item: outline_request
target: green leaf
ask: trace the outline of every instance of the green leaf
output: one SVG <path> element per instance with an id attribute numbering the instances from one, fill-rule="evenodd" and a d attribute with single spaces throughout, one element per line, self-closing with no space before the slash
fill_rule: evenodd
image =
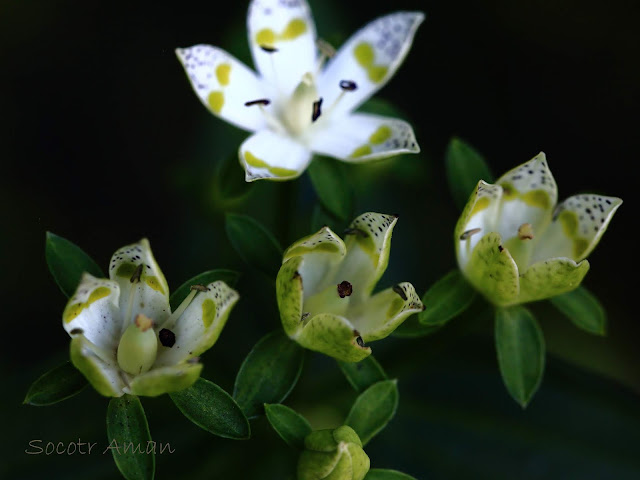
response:
<path id="1" fill-rule="evenodd" d="M 304 440 L 307 435 L 312 432 L 311 424 L 302 416 L 289 407 L 279 404 L 265 404 L 264 406 L 267 419 L 271 425 L 281 438 L 290 446 L 299 449 L 304 449 Z"/>
<path id="2" fill-rule="evenodd" d="M 388 378 L 381 366 L 372 355 L 371 355 L 358 362 L 349 362 L 337 361 L 338 365 L 348 381 L 357 392 L 362 392 L 377 382 L 385 380 Z"/>
<path id="3" fill-rule="evenodd" d="M 476 291 L 466 280 L 460 270 L 457 269 L 450 272 L 431 286 L 423 296 L 422 301 L 426 308 L 418 316 L 420 323 L 427 326 L 442 325 L 464 312 L 471 304 L 474 300 Z"/>
<path id="4" fill-rule="evenodd" d="M 578 327 L 590 333 L 598 335 L 606 335 L 606 329 L 607 321 L 606 312 L 596 297 L 584 287 L 580 286 L 571 292 L 554 297 L 550 299 L 551 303 L 561 312 L 566 316 Z"/>
<path id="5" fill-rule="evenodd" d="M 107 435 L 110 449 L 118 469 L 127 480 L 140 480 L 153 479 L 155 470 L 155 453 L 147 449 L 153 446 L 145 413 L 138 397 L 130 395 L 123 395 L 122 397 L 114 398 L 110 400 L 107 412 Z"/>
<path id="6" fill-rule="evenodd" d="M 395 414 L 398 404 L 398 400 L 397 379 L 377 382 L 359 395 L 352 407 L 345 421 L 345 424 L 352 427 L 359 436 L 364 445 L 380 431 L 382 430 Z"/>
<path id="7" fill-rule="evenodd" d="M 280 403 L 287 397 L 297 382 L 302 370 L 304 358 L 304 349 L 290 339 L 282 332 L 278 330 L 270 333 L 261 339 L 253 348 L 243 362 L 236 378 L 233 395 L 238 404 L 249 418 L 253 418 L 261 414 L 264 403 Z"/>
<path id="8" fill-rule="evenodd" d="M 330 228 L 335 232 L 340 232 L 347 228 L 349 220 L 341 220 L 331 213 L 319 202 L 314 206 L 312 213 L 309 231 L 315 232 L 326 226 Z"/>
<path id="9" fill-rule="evenodd" d="M 213 194 L 216 204 L 221 207 L 227 207 L 236 205 L 246 199 L 251 191 L 252 183 L 245 181 L 245 173 L 238 160 L 238 155 L 236 151 L 233 154 L 221 159 L 217 164 L 215 169 Z"/>
<path id="10" fill-rule="evenodd" d="M 47 231 L 46 236 L 45 254 L 48 267 L 56 282 L 64 294 L 68 297 L 72 296 L 80 281 L 83 272 L 87 272 L 96 277 L 100 278 L 104 278 L 105 276 L 100 268 L 91 257 L 75 244 L 64 238 Z"/>
<path id="11" fill-rule="evenodd" d="M 370 469 L 366 476 L 365 476 L 364 480 L 417 480 L 411 476 L 395 470 L 383 469 Z"/>
<path id="12" fill-rule="evenodd" d="M 275 278 L 282 262 L 283 250 L 277 241 L 273 236 L 265 227 L 249 216 L 229 213 L 226 216 L 225 228 L 229 239 L 233 247 L 242 259 L 249 265 L 258 269 L 270 277 Z"/>
<path id="13" fill-rule="evenodd" d="M 188 295 L 192 285 L 208 285 L 208 284 L 219 280 L 224 281 L 229 287 L 235 287 L 240 277 L 240 273 L 232 270 L 222 269 L 217 269 L 213 270 L 207 271 L 195 276 L 182 284 L 179 288 L 174 291 L 170 298 L 170 305 L 173 312 Z"/>
<path id="14" fill-rule="evenodd" d="M 482 155 L 469 145 L 457 137 L 453 137 L 450 142 L 446 154 L 446 172 L 451 193 L 458 208 L 462 210 L 466 204 L 471 194 L 480 180 L 483 180 L 489 183 L 493 181 L 493 177 Z"/>
<path id="15" fill-rule="evenodd" d="M 401 338 L 418 338 L 432 334 L 440 330 L 444 325 L 436 325 L 430 326 L 424 325 L 419 322 L 419 315 L 413 315 L 405 320 L 391 335 Z"/>
<path id="16" fill-rule="evenodd" d="M 540 385 L 543 375 L 545 360 L 545 345 L 542 332 L 535 318 L 530 311 L 520 305 L 506 308 L 500 308 L 496 310 L 495 339 L 499 367 L 505 386 L 514 399 L 515 399 L 524 409 Z"/>
<path id="17" fill-rule="evenodd" d="M 321 203 L 327 210 L 341 220 L 349 219 L 353 216 L 354 200 L 354 193 L 346 172 L 347 166 L 340 162 L 334 159 L 325 157 L 316 157 L 311 163 L 308 169 L 309 174 L 312 184 Z"/>
<path id="18" fill-rule="evenodd" d="M 23 403 L 38 406 L 42 406 L 51 405 L 76 395 L 86 387 L 88 383 L 84 376 L 69 362 L 65 363 L 47 372 L 40 377 L 32 384 L 27 393 Z"/>
<path id="19" fill-rule="evenodd" d="M 199 378 L 194 385 L 186 389 L 168 394 L 172 400 L 185 417 L 201 428 L 217 436 L 239 440 L 248 439 L 250 435 L 250 428 L 248 420 L 240 408 L 231 396 L 219 386 L 212 382 L 203 378 Z"/>

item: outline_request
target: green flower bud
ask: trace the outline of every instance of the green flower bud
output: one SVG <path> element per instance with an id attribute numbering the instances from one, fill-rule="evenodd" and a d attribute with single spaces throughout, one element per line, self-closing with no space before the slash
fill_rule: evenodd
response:
<path id="1" fill-rule="evenodd" d="M 134 323 L 130 324 L 122 336 L 117 351 L 117 358 L 120 368 L 129 374 L 136 375 L 149 371 L 156 359 L 157 353 L 157 340 L 152 320 L 140 313 L 136 318 Z"/>
<path id="2" fill-rule="evenodd" d="M 363 480 L 370 468 L 370 460 L 362 448 L 362 444 L 358 435 L 351 427 L 345 425 L 335 429 L 320 430 L 310 433 L 305 439 L 305 449 L 300 456 L 297 471 L 298 480 Z"/>

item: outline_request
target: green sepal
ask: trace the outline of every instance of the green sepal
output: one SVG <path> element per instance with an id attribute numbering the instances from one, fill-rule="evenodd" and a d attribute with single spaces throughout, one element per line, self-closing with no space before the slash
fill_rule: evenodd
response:
<path id="1" fill-rule="evenodd" d="M 552 304 L 578 327 L 592 334 L 605 336 L 607 328 L 607 318 L 605 310 L 597 298 L 588 290 L 584 286 L 580 286 L 573 291 L 557 296 L 550 298 Z"/>
<path id="2" fill-rule="evenodd" d="M 452 194 L 454 201 L 458 208 L 462 210 L 467 202 L 469 194 L 481 179 L 490 184 L 494 179 L 482 155 L 467 143 L 457 137 L 453 137 L 449 143 L 446 154 L 446 172 L 450 190 Z"/>
<path id="3" fill-rule="evenodd" d="M 495 341 L 498 361 L 504 384 L 511 395 L 524 409 L 540 385 L 542 380 L 545 362 L 545 344 L 542 332 L 532 312 L 521 306 L 496 309 L 495 326 Z"/>
<path id="4" fill-rule="evenodd" d="M 36 406 L 47 406 L 65 400 L 78 394 L 88 385 L 87 381 L 83 375 L 69 361 L 45 373 L 32 383 L 24 399 L 23 404 L 28 404 Z"/>
<path id="5" fill-rule="evenodd" d="M 184 362 L 178 365 L 156 368 L 142 375 L 135 376 L 130 383 L 129 388 L 132 394 L 142 396 L 157 396 L 165 393 L 176 392 L 190 387 L 199 379 L 203 364 Z"/>
<path id="6" fill-rule="evenodd" d="M 215 269 L 198 274 L 185 282 L 172 293 L 170 297 L 170 304 L 172 311 L 175 311 L 182 302 L 189 294 L 193 285 L 203 285 L 205 286 L 216 281 L 222 281 L 230 287 L 234 289 L 241 275 L 239 272 L 226 269 Z"/>
<path id="7" fill-rule="evenodd" d="M 190 388 L 168 394 L 173 402 L 186 418 L 202 429 L 217 436 L 238 440 L 248 439 L 250 435 L 250 426 L 248 420 L 241 409 L 230 395 L 216 384 L 200 377 Z"/>
<path id="8" fill-rule="evenodd" d="M 316 156 L 313 160 L 308 168 L 309 175 L 314 189 L 321 203 L 330 213 L 334 215 L 340 220 L 345 220 L 353 216 L 354 196 L 353 189 L 348 179 L 346 170 L 348 167 L 343 163 L 331 158 L 326 157 Z"/>
<path id="9" fill-rule="evenodd" d="M 471 304 L 475 297 L 476 291 L 468 282 L 460 271 L 456 269 L 450 272 L 435 283 L 429 288 L 422 298 L 422 302 L 425 307 L 424 311 L 418 314 L 419 323 L 426 326 L 442 325 L 464 312 Z"/>
<path id="10" fill-rule="evenodd" d="M 395 470 L 385 469 L 370 469 L 366 476 L 364 480 L 416 480 L 415 478 L 409 475 Z"/>
<path id="11" fill-rule="evenodd" d="M 261 271 L 271 278 L 275 278 L 280 267 L 282 258 L 283 250 L 276 239 L 264 226 L 249 216 L 237 214 L 227 213 L 225 219 L 225 229 L 230 242 L 238 254 L 246 264 Z"/>
<path id="12" fill-rule="evenodd" d="M 398 405 L 399 395 L 397 387 L 397 379 L 378 382 L 374 384 L 358 396 L 351 409 L 345 421 L 346 425 L 351 426 L 358 435 L 361 440 L 363 445 L 366 445 L 377 433 L 381 431 L 394 416 Z"/>
<path id="13" fill-rule="evenodd" d="M 371 355 L 356 363 L 350 362 L 337 361 L 339 367 L 352 387 L 358 392 L 362 392 L 377 382 L 387 380 L 388 378 L 382 367 L 372 355 Z"/>
<path id="14" fill-rule="evenodd" d="M 105 275 L 95 261 L 78 246 L 66 239 L 47 231 L 46 235 L 45 254 L 48 267 L 56 282 L 62 291 L 67 297 L 71 297 L 74 293 L 81 279 L 83 272 L 87 272 L 98 278 L 104 278 Z"/>
<path id="15" fill-rule="evenodd" d="M 282 404 L 264 404 L 265 414 L 270 424 L 277 433 L 289 446 L 300 450 L 304 448 L 305 437 L 312 432 L 312 427 L 306 419 L 292 409 Z"/>
<path id="16" fill-rule="evenodd" d="M 517 300 L 519 304 L 553 297 L 573 290 L 579 286 L 589 269 L 590 265 L 588 261 L 584 260 L 577 264 L 572 260 L 565 258 L 556 258 L 538 262 L 528 267 L 526 271 L 520 276 L 520 294 Z"/>
<path id="17" fill-rule="evenodd" d="M 125 395 L 110 400 L 107 412 L 107 433 L 109 446 L 115 462 L 122 475 L 128 480 L 149 480 L 154 478 L 155 468 L 155 452 L 148 449 L 153 445 L 145 413 L 137 396 Z"/>

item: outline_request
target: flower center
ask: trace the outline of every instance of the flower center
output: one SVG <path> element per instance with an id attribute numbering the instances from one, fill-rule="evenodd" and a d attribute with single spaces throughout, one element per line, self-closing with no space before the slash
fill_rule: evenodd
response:
<path id="1" fill-rule="evenodd" d="M 320 313 L 328 313 L 340 316 L 345 315 L 349 306 L 349 298 L 353 292 L 353 287 L 351 283 L 345 280 L 336 285 L 334 284 L 330 285 L 323 290 L 310 296 L 304 300 L 303 311 L 306 319 Z"/>

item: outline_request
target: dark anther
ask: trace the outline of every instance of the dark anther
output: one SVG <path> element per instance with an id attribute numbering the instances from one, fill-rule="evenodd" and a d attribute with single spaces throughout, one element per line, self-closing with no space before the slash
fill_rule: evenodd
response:
<path id="1" fill-rule="evenodd" d="M 188 358 L 187 363 L 192 364 L 197 364 L 199 362 L 200 358 L 201 357 L 193 357 L 189 359 Z"/>
<path id="2" fill-rule="evenodd" d="M 258 99 L 250 101 L 245 102 L 245 106 L 249 107 L 250 106 L 257 105 L 261 105 L 266 106 L 270 104 L 270 100 L 268 99 L 264 98 L 262 99 Z"/>
<path id="3" fill-rule="evenodd" d="M 164 328 L 159 331 L 159 338 L 160 342 L 163 346 L 171 348 L 175 343 L 176 339 L 175 335 L 171 330 Z"/>
<path id="4" fill-rule="evenodd" d="M 407 299 L 406 293 L 400 285 L 396 285 L 393 287 L 393 291 L 399 295 L 405 302 Z"/>
<path id="5" fill-rule="evenodd" d="M 356 343 L 362 348 L 366 347 L 365 346 L 365 344 L 361 336 L 357 336 L 356 339 Z"/>
<path id="6" fill-rule="evenodd" d="M 70 331 L 71 336 L 72 335 L 78 335 L 83 334 L 83 329 L 79 328 L 75 328 Z"/>
<path id="7" fill-rule="evenodd" d="M 313 103 L 312 122 L 315 122 L 321 115 L 321 108 L 323 100 L 322 96 L 319 100 Z"/>
<path id="8" fill-rule="evenodd" d="M 301 317 L 301 322 L 305 320 L 309 317 L 310 313 L 311 312 L 304 312 Z"/>
<path id="9" fill-rule="evenodd" d="M 260 48 L 267 53 L 273 53 L 278 51 L 278 49 L 274 47 L 265 45 L 260 45 Z"/>
<path id="10" fill-rule="evenodd" d="M 136 269 L 130 278 L 130 282 L 133 283 L 140 281 L 141 273 L 142 275 L 143 265 L 141 264 L 136 267 Z"/>
<path id="11" fill-rule="evenodd" d="M 347 281 L 344 281 L 337 285 L 337 291 L 340 298 L 343 298 L 352 294 L 353 290 L 352 284 Z"/>
<path id="12" fill-rule="evenodd" d="M 200 284 L 190 285 L 190 290 L 196 290 L 202 292 L 206 292 L 211 290 L 207 287 L 203 285 Z"/>
<path id="13" fill-rule="evenodd" d="M 499 245 L 498 248 L 500 252 L 503 252 L 504 248 L 502 245 Z"/>
<path id="14" fill-rule="evenodd" d="M 353 234 L 358 235 L 364 238 L 368 236 L 366 232 L 360 229 L 356 228 L 348 228 L 343 231 L 344 235 L 351 235 Z"/>
<path id="15" fill-rule="evenodd" d="M 465 231 L 461 234 L 459 238 L 461 240 L 465 240 L 469 238 L 473 235 L 479 233 L 481 230 L 481 228 L 476 228 Z"/>
<path id="16" fill-rule="evenodd" d="M 354 81 L 348 80 L 341 80 L 339 84 L 339 85 L 342 90 L 349 91 L 353 91 L 357 89 L 357 85 Z"/>

